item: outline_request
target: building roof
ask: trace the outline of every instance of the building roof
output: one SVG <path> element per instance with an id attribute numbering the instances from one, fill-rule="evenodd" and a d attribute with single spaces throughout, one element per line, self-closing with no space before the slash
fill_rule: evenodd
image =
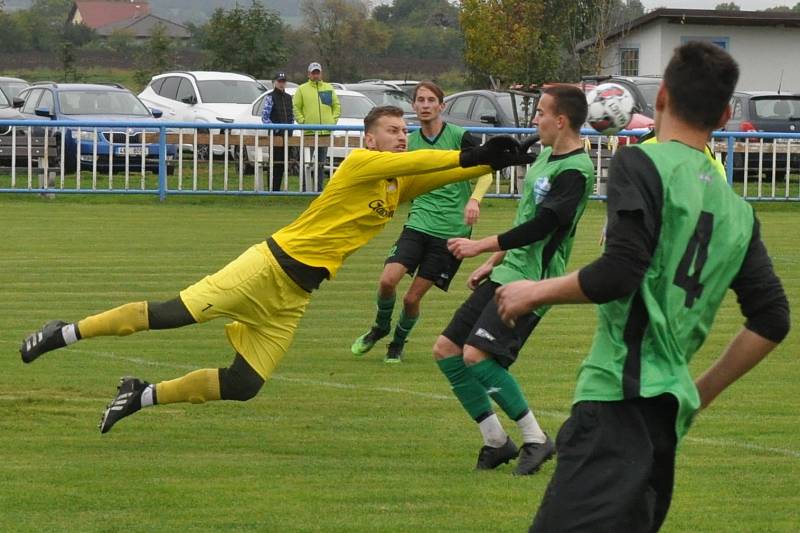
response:
<path id="1" fill-rule="evenodd" d="M 149 13 L 132 19 L 127 19 L 113 22 L 109 24 L 96 28 L 97 33 L 102 36 L 107 36 L 116 31 L 125 31 L 137 38 L 146 38 L 151 36 L 154 28 L 158 25 L 163 26 L 167 37 L 178 38 L 189 38 L 191 34 L 187 27 L 176 23 L 155 15 Z"/>
<path id="2" fill-rule="evenodd" d="M 68 21 L 75 23 L 79 22 L 93 29 L 99 28 L 118 21 L 133 19 L 149 13 L 150 9 L 149 3 L 145 0 L 134 1 L 130 0 L 78 0 L 74 2 Z M 75 21 L 77 16 L 79 20 Z"/>
<path id="3" fill-rule="evenodd" d="M 612 40 L 630 33 L 632 31 L 653 22 L 663 20 L 669 23 L 720 26 L 748 26 L 752 27 L 767 26 L 778 26 L 800 28 L 800 13 L 786 12 L 740 11 L 709 10 L 669 8 L 659 8 L 633 20 L 627 22 L 612 29 L 609 33 L 602 37 L 606 40 Z M 579 50 L 595 44 L 601 36 L 581 42 L 577 47 Z"/>

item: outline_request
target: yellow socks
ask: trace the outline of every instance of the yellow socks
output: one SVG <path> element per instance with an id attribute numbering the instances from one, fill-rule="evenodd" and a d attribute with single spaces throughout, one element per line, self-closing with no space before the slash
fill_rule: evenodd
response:
<path id="1" fill-rule="evenodd" d="M 201 369 L 189 373 L 182 377 L 173 380 L 161 382 L 156 385 L 156 396 L 158 404 L 165 404 L 181 402 L 202 403 L 221 399 L 218 369 Z"/>
<path id="2" fill-rule="evenodd" d="M 78 330 L 82 339 L 100 336 L 122 336 L 129 335 L 135 332 L 149 329 L 147 303 L 143 301 L 123 305 L 118 307 L 86 318 L 78 322 Z"/>

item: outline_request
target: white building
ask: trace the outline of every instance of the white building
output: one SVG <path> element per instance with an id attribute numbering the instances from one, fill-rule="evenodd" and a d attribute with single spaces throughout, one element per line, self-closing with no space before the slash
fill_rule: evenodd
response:
<path id="1" fill-rule="evenodd" d="M 610 74 L 634 76 L 661 75 L 675 48 L 688 41 L 699 40 L 715 43 L 726 50 L 738 61 L 741 73 L 737 90 L 777 90 L 780 82 L 782 90 L 800 93 L 800 69 L 797 65 L 797 59 L 800 55 L 800 13 L 674 9 L 660 8 L 617 28 L 607 35 L 600 74 Z M 581 43 L 583 49 L 595 46 L 596 41 Z"/>

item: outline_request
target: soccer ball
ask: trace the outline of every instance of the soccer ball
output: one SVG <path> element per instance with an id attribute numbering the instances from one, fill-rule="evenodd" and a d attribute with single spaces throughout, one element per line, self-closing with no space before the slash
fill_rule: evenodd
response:
<path id="1" fill-rule="evenodd" d="M 633 117 L 634 99 L 630 92 L 623 86 L 613 83 L 602 83 L 587 94 L 588 112 L 587 121 L 592 128 L 604 135 L 613 135 L 627 127 Z"/>

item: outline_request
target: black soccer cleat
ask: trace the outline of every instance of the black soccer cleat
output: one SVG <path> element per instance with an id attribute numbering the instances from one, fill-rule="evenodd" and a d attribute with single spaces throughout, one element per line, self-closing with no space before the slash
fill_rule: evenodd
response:
<path id="1" fill-rule="evenodd" d="M 480 451 L 476 466 L 476 470 L 487 470 L 494 469 L 502 464 L 507 463 L 518 456 L 519 451 L 517 447 L 509 437 L 505 443 L 501 447 L 483 446 Z"/>
<path id="2" fill-rule="evenodd" d="M 54 320 L 47 323 L 39 330 L 27 337 L 23 342 L 19 350 L 23 363 L 30 363 L 44 353 L 50 351 L 66 346 L 61 329 L 69 323 L 58 320 Z"/>
<path id="3" fill-rule="evenodd" d="M 555 454 L 555 445 L 552 439 L 546 435 L 546 441 L 543 443 L 524 443 L 520 449 L 519 460 L 513 474 L 516 475 L 530 475 L 534 474 L 539 470 L 543 463 L 552 458 Z"/>
<path id="4" fill-rule="evenodd" d="M 142 393 L 149 383 L 133 377 L 122 377 L 118 386 L 118 391 L 113 401 L 108 405 L 103 413 L 101 420 L 98 426 L 102 434 L 108 432 L 113 426 L 117 422 L 121 419 L 134 413 L 141 409 L 141 397 Z"/>
<path id="5" fill-rule="evenodd" d="M 385 357 L 384 362 L 387 363 L 400 363 L 402 360 L 403 351 L 405 343 L 405 341 L 397 343 L 393 342 L 389 343 Z"/>

